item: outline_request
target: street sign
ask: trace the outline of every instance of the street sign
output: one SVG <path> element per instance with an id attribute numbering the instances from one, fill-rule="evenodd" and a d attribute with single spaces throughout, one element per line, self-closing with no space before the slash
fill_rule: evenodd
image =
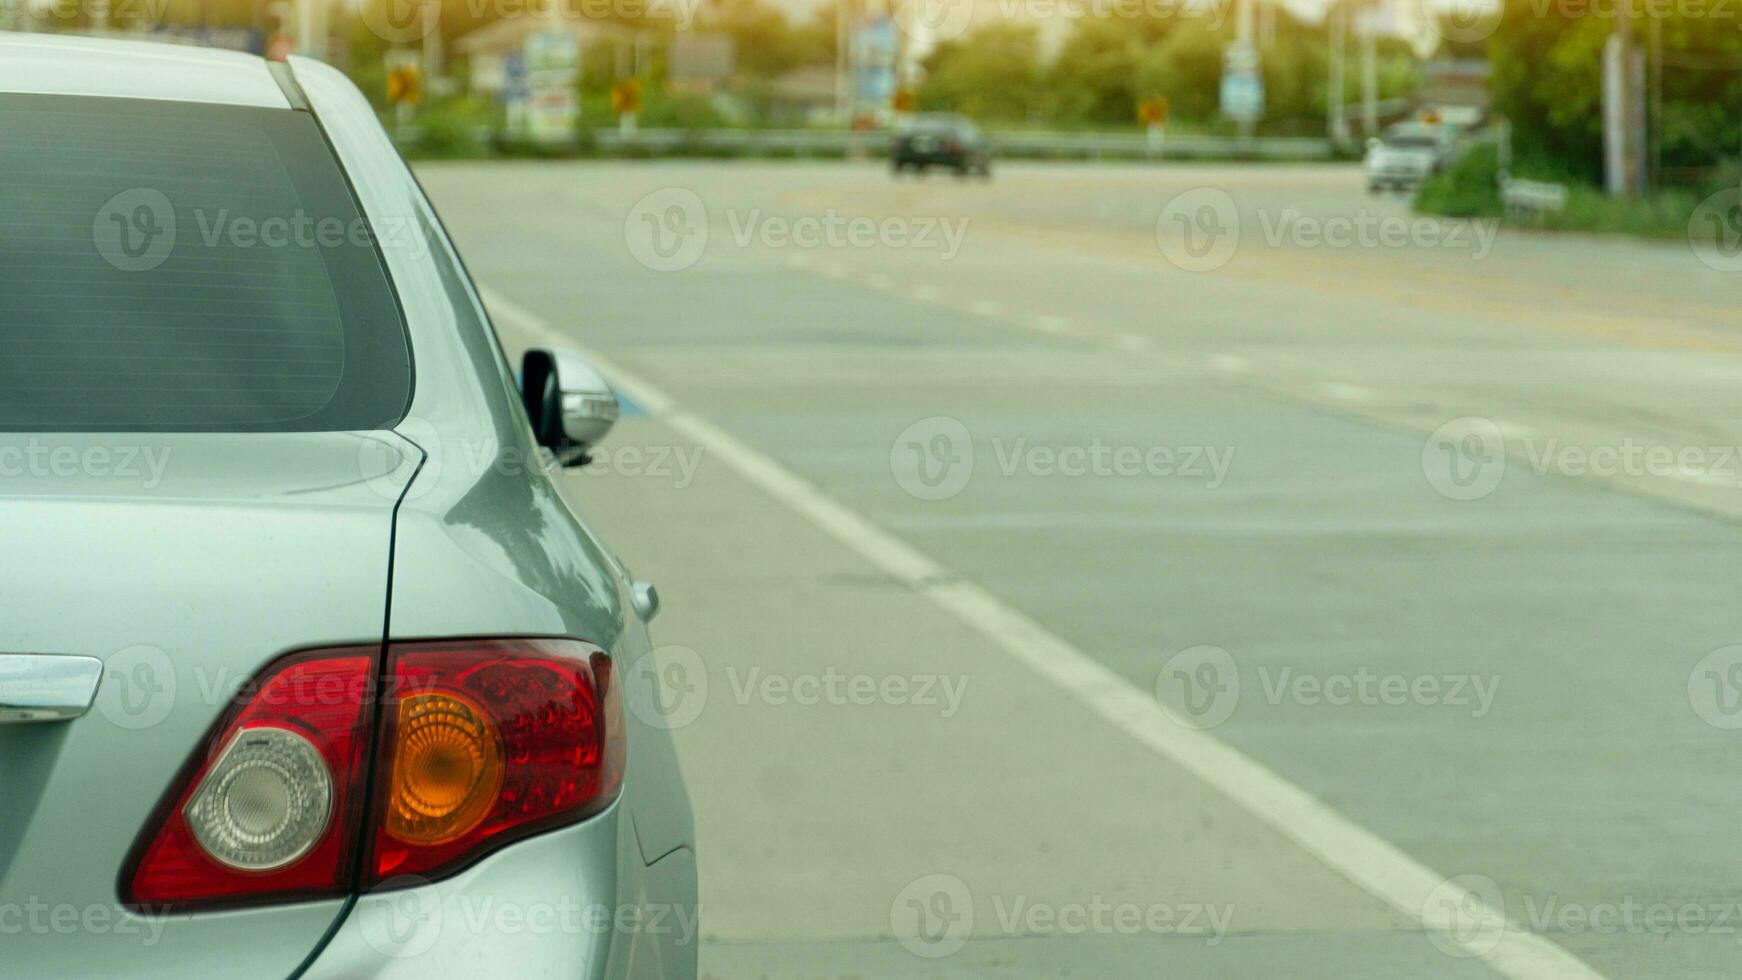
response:
<path id="1" fill-rule="evenodd" d="M 528 107 L 528 134 L 534 141 L 545 143 L 561 143 L 573 138 L 575 134 L 575 121 L 578 115 L 578 106 L 575 94 L 572 90 L 560 88 L 548 88 L 535 91 Z"/>
<path id="2" fill-rule="evenodd" d="M 1225 117 L 1243 123 L 1254 123 L 1263 117 L 1265 103 L 1264 90 L 1257 47 L 1248 41 L 1236 41 L 1228 45 L 1224 52 L 1224 69 L 1220 89 L 1220 109 Z"/>
<path id="3" fill-rule="evenodd" d="M 401 55 L 390 59 L 387 67 L 386 86 L 388 102 L 396 106 L 416 106 L 421 99 L 421 69 L 414 56 Z"/>
<path id="4" fill-rule="evenodd" d="M 1228 44 L 1224 50 L 1224 67 L 1226 73 L 1255 73 L 1259 70 L 1260 62 L 1258 48 L 1253 42 L 1236 40 Z"/>
<path id="5" fill-rule="evenodd" d="M 613 111 L 623 115 L 637 114 L 641 111 L 642 101 L 642 84 L 639 78 L 626 78 L 618 81 L 612 86 L 611 99 Z"/>
<path id="6" fill-rule="evenodd" d="M 1137 109 L 1137 116 L 1139 124 L 1148 127 L 1161 126 L 1166 124 L 1169 118 L 1170 108 L 1168 101 L 1165 97 L 1157 97 L 1147 98 L 1139 103 Z"/>
<path id="7" fill-rule="evenodd" d="M 901 34 L 894 19 L 887 15 L 876 15 L 860 24 L 853 34 L 852 47 L 854 70 L 853 94 L 857 111 L 876 111 L 891 104 L 898 87 L 898 66 Z"/>
<path id="8" fill-rule="evenodd" d="M 504 82 L 500 97 L 504 108 L 507 133 L 516 138 L 525 138 L 529 133 L 531 126 L 531 105 L 532 99 L 531 84 L 524 49 L 506 52 L 503 57 L 503 74 Z"/>
<path id="9" fill-rule="evenodd" d="M 504 54 L 502 61 L 503 69 L 503 81 L 502 98 L 506 101 L 530 99 L 531 89 L 530 75 L 524 51 L 511 51 Z"/>
<path id="10" fill-rule="evenodd" d="M 579 112 L 575 89 L 580 68 L 580 47 L 575 35 L 562 28 L 535 33 L 527 38 L 523 47 L 523 68 L 513 69 L 524 72 L 526 92 L 525 125 L 527 134 L 534 142 L 563 143 L 573 139 Z"/>

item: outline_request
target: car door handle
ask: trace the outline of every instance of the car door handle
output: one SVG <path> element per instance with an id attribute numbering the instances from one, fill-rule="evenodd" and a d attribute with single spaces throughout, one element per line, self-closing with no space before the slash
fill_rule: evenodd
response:
<path id="1" fill-rule="evenodd" d="M 79 656 L 0 654 L 0 725 L 73 720 L 87 713 L 93 703 L 102 675 L 103 663 L 96 658 Z"/>

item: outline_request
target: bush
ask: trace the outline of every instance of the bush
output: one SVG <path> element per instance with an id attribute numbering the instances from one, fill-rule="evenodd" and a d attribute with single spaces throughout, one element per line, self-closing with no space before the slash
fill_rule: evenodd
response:
<path id="1" fill-rule="evenodd" d="M 1524 177 L 1568 183 L 1568 205 L 1562 212 L 1531 216 L 1507 216 L 1508 222 L 1550 230 L 1672 238 L 1686 236 L 1691 216 L 1705 195 L 1687 190 L 1668 190 L 1641 199 L 1619 199 L 1608 196 L 1601 188 L 1544 172 L 1553 168 L 1541 166 L 1525 167 Z M 1424 183 L 1414 203 L 1419 212 L 1449 217 L 1500 217 L 1505 215 L 1497 181 L 1499 153 L 1492 143 L 1474 146 L 1452 167 Z"/>
<path id="2" fill-rule="evenodd" d="M 647 128 L 702 129 L 721 127 L 725 122 L 707 95 L 692 93 L 670 92 L 649 87 L 644 98 L 644 103 L 637 121 L 640 126 Z M 616 116 L 612 113 L 608 118 L 615 124 Z"/>
<path id="3" fill-rule="evenodd" d="M 1571 188 L 1567 208 L 1564 212 L 1542 216 L 1541 226 L 1548 229 L 1665 238 L 1682 238 L 1688 235 L 1690 220 L 1701 199 L 1689 190 L 1673 190 L 1638 199 L 1619 199 L 1610 197 L 1598 188 L 1583 185 Z"/>
<path id="4" fill-rule="evenodd" d="M 419 158 L 464 158 L 485 155 L 487 143 L 480 137 L 480 131 L 491 127 L 494 122 L 494 109 L 469 97 L 428 106 L 414 117 L 420 137 L 411 148 Z"/>
<path id="5" fill-rule="evenodd" d="M 1498 187 L 1498 149 L 1493 143 L 1483 143 L 1470 148 L 1454 165 L 1424 182 L 1416 198 L 1415 207 L 1421 212 L 1451 217 L 1495 217 L 1504 213 Z"/>

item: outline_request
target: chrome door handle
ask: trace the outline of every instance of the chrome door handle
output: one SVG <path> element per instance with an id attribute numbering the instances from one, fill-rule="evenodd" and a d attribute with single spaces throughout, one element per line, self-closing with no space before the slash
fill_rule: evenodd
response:
<path id="1" fill-rule="evenodd" d="M 103 663 L 94 657 L 78 656 L 0 654 L 0 725 L 71 720 L 84 715 L 93 704 L 103 671 Z"/>

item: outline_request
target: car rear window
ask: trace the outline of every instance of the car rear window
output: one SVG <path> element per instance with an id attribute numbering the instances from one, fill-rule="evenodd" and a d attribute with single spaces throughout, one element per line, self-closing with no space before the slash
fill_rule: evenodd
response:
<path id="1" fill-rule="evenodd" d="M 367 225 L 317 124 L 307 112 L 138 100 L 0 94 L 0 431 L 325 431 L 380 428 L 402 419 L 411 393 L 412 371 L 404 324 L 378 249 L 388 230 Z"/>

